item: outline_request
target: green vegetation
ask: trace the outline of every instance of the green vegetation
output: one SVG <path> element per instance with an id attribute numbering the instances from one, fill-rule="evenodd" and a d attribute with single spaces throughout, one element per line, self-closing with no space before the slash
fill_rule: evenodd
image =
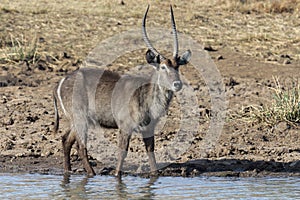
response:
<path id="1" fill-rule="evenodd" d="M 26 62 L 34 64 L 39 58 L 39 54 L 37 50 L 38 48 L 37 38 L 32 39 L 29 43 L 23 36 L 20 38 L 14 37 L 11 35 L 9 39 L 2 39 L 0 45 L 1 49 L 0 50 L 0 62 L 16 63 L 25 61 Z"/>
<path id="2" fill-rule="evenodd" d="M 281 122 L 287 122 L 290 124 L 295 125 L 300 123 L 300 84 L 298 80 L 292 82 L 291 87 L 286 88 L 281 85 L 278 80 L 274 78 L 275 86 L 271 88 L 274 92 L 273 93 L 273 98 L 271 104 L 267 104 L 262 106 L 250 106 L 243 108 L 241 112 L 232 118 L 238 119 L 239 118 L 244 121 L 264 124 L 268 126 L 273 126 Z"/>

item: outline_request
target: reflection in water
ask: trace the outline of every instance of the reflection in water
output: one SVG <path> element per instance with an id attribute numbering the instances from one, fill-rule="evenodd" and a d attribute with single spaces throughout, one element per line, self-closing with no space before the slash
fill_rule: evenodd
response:
<path id="1" fill-rule="evenodd" d="M 154 184 L 158 179 L 158 177 L 151 177 L 147 183 L 146 184 L 139 187 L 139 191 L 141 195 L 140 198 L 145 199 L 152 199 L 155 195 L 154 191 L 153 190 L 154 188 L 152 187 Z M 129 190 L 126 185 L 123 181 L 122 178 L 115 178 L 117 179 L 116 190 L 117 193 L 119 198 L 122 199 L 129 199 L 133 195 L 128 192 Z"/>
<path id="2" fill-rule="evenodd" d="M 158 179 L 158 177 L 151 177 L 148 183 L 143 187 L 141 187 L 142 191 L 143 194 L 144 192 L 144 197 L 147 199 L 153 199 L 151 198 L 155 196 L 154 190 L 154 187 L 152 187 Z"/>
<path id="3" fill-rule="evenodd" d="M 86 176 L 81 176 L 81 180 L 79 176 L 73 176 L 73 177 L 68 174 L 64 175 L 60 185 L 62 189 L 62 195 L 64 198 L 75 199 L 88 199 L 90 189 L 94 190 L 97 188 L 101 189 L 98 192 L 108 196 L 111 198 L 126 199 L 133 198 L 137 196 L 143 199 L 152 199 L 155 195 L 153 186 L 158 179 L 158 177 L 151 177 L 148 181 L 143 184 L 139 183 L 132 188 L 132 184 L 136 184 L 134 180 L 130 181 L 130 180 L 135 178 L 145 180 L 137 177 L 125 177 L 127 185 L 123 179 L 124 178 L 110 177 L 105 177 L 106 181 L 102 184 L 96 179 L 99 177 L 90 178 Z M 115 190 L 111 186 L 115 183 Z"/>
<path id="4" fill-rule="evenodd" d="M 126 199 L 124 198 L 128 198 L 129 195 L 127 191 L 127 187 L 125 183 L 122 180 L 122 178 L 116 178 L 117 180 L 116 187 L 116 191 L 118 195 L 118 197 L 122 199 L 122 198 Z"/>
<path id="5" fill-rule="evenodd" d="M 63 195 L 67 198 L 74 199 L 88 199 L 86 194 L 86 190 L 85 186 L 87 185 L 88 181 L 89 178 L 87 176 L 83 176 L 82 180 L 78 182 L 74 182 L 76 183 L 70 181 L 71 176 L 68 174 L 64 174 L 63 177 L 63 179 L 61 183 L 61 186 L 63 190 L 62 192 L 66 195 Z"/>
<path id="6" fill-rule="evenodd" d="M 254 199 L 299 199 L 300 193 L 300 177 L 288 177 L 274 178 L 270 177 L 254 178 L 202 177 L 189 178 L 177 177 L 163 177 L 148 179 L 130 176 L 125 176 L 120 179 L 110 176 L 96 176 L 92 178 L 88 178 L 85 176 L 76 175 L 66 176 L 31 174 L 0 174 L 0 199 L 94 199 L 196 199 L 200 197 L 203 199 Z"/>

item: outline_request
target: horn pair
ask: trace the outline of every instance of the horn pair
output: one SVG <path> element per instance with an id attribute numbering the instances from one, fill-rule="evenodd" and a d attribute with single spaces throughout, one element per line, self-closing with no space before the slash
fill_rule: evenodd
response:
<path id="1" fill-rule="evenodd" d="M 143 18 L 142 27 L 143 38 L 147 46 L 151 51 L 151 52 L 155 54 L 155 56 L 159 56 L 161 61 L 167 59 L 159 53 L 153 46 L 150 41 L 147 35 L 146 28 L 146 20 L 148 11 L 150 6 L 148 4 L 148 6 Z M 172 32 L 174 43 L 173 48 L 174 46 L 173 54 L 173 58 L 175 58 L 175 60 L 178 56 L 178 40 L 176 26 L 174 18 L 172 6 L 170 5 L 171 22 L 172 26 Z"/>

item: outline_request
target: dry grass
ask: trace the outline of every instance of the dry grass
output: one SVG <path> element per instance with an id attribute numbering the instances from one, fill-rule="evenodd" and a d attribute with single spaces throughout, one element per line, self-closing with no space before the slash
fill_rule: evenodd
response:
<path id="1" fill-rule="evenodd" d="M 232 117 L 234 119 L 239 119 L 243 121 L 254 123 L 263 124 L 269 126 L 273 126 L 281 122 L 287 122 L 291 124 L 295 125 L 300 123 L 300 84 L 299 80 L 294 80 L 288 87 L 282 86 L 278 79 L 279 78 L 274 78 L 275 87 L 270 88 L 273 92 L 273 98 L 271 103 L 260 106 L 249 106 L 245 107 L 237 114 Z"/>
<path id="2" fill-rule="evenodd" d="M 15 37 L 11 34 L 10 37 L 6 39 L 5 38 L 1 40 L 0 47 L 1 45 L 0 52 L 0 61 L 2 62 L 15 63 L 22 62 L 24 61 L 28 63 L 33 64 L 38 60 L 40 56 L 38 52 L 38 45 L 37 40 L 38 39 L 34 38 L 30 41 L 27 41 L 24 37 L 24 36 L 19 37 Z"/>
<path id="3" fill-rule="evenodd" d="M 295 13 L 300 11 L 300 0 L 224 0 L 223 3 L 230 9 L 239 11 L 245 13 L 255 12 L 260 13 Z"/>
<path id="4" fill-rule="evenodd" d="M 59 53 L 66 52 L 74 57 L 82 59 L 101 41 L 123 31 L 140 27 L 142 16 L 147 4 L 152 4 L 149 13 L 149 27 L 169 28 L 169 6 L 169 2 L 152 1 L 148 2 L 140 0 L 134 2 L 125 0 L 125 5 L 120 5 L 119 1 L 94 1 L 90 0 L 74 2 L 69 0 L 61 1 L 56 0 L 52 1 L 39 0 L 27 1 L 11 1 L 5 0 L 0 6 L 1 19 L 0 28 L 0 38 L 9 35 L 24 35 L 28 36 L 35 35 L 45 38 L 46 42 L 40 45 L 38 50 L 54 57 Z M 258 59 L 283 64 L 286 54 L 290 57 L 292 63 L 300 61 L 300 42 L 299 19 L 297 15 L 300 0 L 267 1 L 249 0 L 244 3 L 238 0 L 192 0 L 188 3 L 177 0 L 173 0 L 175 16 L 179 32 L 190 35 L 200 43 L 210 45 L 216 48 L 228 47 Z M 246 9 L 252 11 L 262 3 L 266 8 L 271 6 L 271 2 L 280 2 L 282 9 L 288 5 L 294 9 L 289 12 L 274 14 L 275 10 L 271 13 L 262 12 L 263 10 L 247 14 L 241 10 Z"/>
<path id="5" fill-rule="evenodd" d="M 286 57 L 290 57 L 289 62 L 294 63 L 299 62 L 300 58 L 300 40 L 299 17 L 299 4 L 300 0 L 294 1 L 288 5 L 287 0 L 279 1 L 268 1 L 248 0 L 243 3 L 239 0 L 215 0 L 211 1 L 205 0 L 201 5 L 199 1 L 195 1 L 195 4 L 191 4 L 189 9 L 191 12 L 187 14 L 190 15 L 186 24 L 190 24 L 191 27 L 185 32 L 191 35 L 202 43 L 210 45 L 217 49 L 226 46 L 236 51 L 244 53 L 261 61 L 270 62 L 278 64 L 283 64 L 287 61 Z M 274 2 L 280 2 L 283 11 L 283 5 L 287 5 L 294 9 L 287 12 L 275 13 L 275 6 Z M 261 4 L 265 4 L 265 8 L 270 7 L 269 11 L 266 9 L 254 9 Z M 208 10 L 203 10 L 194 6 L 196 3 L 206 8 Z M 274 7 L 271 13 L 271 7 Z"/>

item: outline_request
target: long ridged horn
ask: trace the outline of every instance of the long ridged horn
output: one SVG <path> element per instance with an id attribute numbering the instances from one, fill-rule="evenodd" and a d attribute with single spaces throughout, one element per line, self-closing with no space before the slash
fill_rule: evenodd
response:
<path id="1" fill-rule="evenodd" d="M 146 44 L 147 48 L 151 50 L 151 52 L 155 54 L 155 56 L 159 56 L 160 58 L 160 60 L 164 60 L 165 58 L 154 48 L 149 39 L 147 35 L 146 28 L 146 20 L 147 14 L 150 6 L 149 4 L 143 18 L 142 27 L 143 39 Z"/>
<path id="2" fill-rule="evenodd" d="M 170 5 L 171 20 L 172 26 L 172 31 L 174 43 L 173 45 L 174 45 L 173 57 L 176 58 L 178 57 L 178 38 L 177 33 L 176 26 L 173 13 L 172 5 Z"/>

